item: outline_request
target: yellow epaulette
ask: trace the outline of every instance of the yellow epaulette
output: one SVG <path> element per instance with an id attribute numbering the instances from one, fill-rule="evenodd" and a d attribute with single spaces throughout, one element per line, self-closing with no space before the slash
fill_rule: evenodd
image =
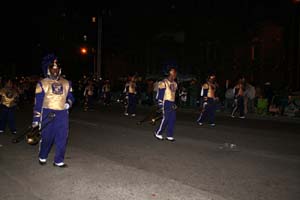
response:
<path id="1" fill-rule="evenodd" d="M 209 85 L 206 83 L 205 84 L 204 83 L 202 87 L 204 88 L 202 89 L 209 89 Z"/>
<path id="2" fill-rule="evenodd" d="M 160 81 L 158 85 L 159 90 L 160 89 L 162 89 L 166 88 L 165 82 L 164 81 Z"/>

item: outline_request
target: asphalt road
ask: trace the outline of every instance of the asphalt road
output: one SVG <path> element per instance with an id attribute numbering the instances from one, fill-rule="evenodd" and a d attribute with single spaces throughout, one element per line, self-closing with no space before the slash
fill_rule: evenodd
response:
<path id="1" fill-rule="evenodd" d="M 38 146 L 31 146 L 22 142 L 16 145 L 10 142 L 13 136 L 8 133 L 0 134 L 0 200 L 50 200 L 54 199 L 103 200 L 195 200 L 300 200 L 300 136 L 299 131 L 300 123 L 276 120 L 262 120 L 253 118 L 243 120 L 235 119 L 219 114 L 217 118 L 217 126 L 213 128 L 208 126 L 199 127 L 195 122 L 197 116 L 197 112 L 185 112 L 178 110 L 175 132 L 176 142 L 158 141 L 152 136 L 156 127 L 147 123 L 140 125 L 135 124 L 150 110 L 143 108 L 139 110 L 137 117 L 133 118 L 123 116 L 121 108 L 117 106 L 111 107 L 98 107 L 95 111 L 85 112 L 78 108 L 74 108 L 70 114 L 70 132 L 65 161 L 70 168 L 60 169 L 52 166 L 54 151 L 50 153 L 47 166 L 40 166 L 37 159 L 38 151 Z M 31 121 L 31 109 L 18 110 L 17 116 L 19 131 Z M 237 146 L 232 149 L 224 147 L 224 143 L 231 143 Z"/>

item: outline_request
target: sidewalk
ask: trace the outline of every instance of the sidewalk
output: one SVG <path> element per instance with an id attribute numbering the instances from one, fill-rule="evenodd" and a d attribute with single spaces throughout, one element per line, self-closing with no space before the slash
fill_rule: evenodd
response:
<path id="1" fill-rule="evenodd" d="M 250 113 L 246 114 L 246 119 L 261 120 L 268 120 L 282 122 L 296 123 L 300 123 L 300 118 L 295 117 L 281 116 L 262 115 L 260 115 L 253 113 Z M 180 106 L 177 110 L 178 113 L 182 112 L 183 113 L 195 113 L 193 114 L 199 113 L 198 108 L 180 108 Z M 216 112 L 216 116 L 227 117 L 231 117 L 230 113 L 225 111 L 217 110 Z M 151 107 L 142 105 L 138 105 L 138 109 L 146 109 L 148 110 L 153 107 Z"/>
<path id="2" fill-rule="evenodd" d="M 246 119 L 264 120 L 270 120 L 282 122 L 299 123 L 300 123 L 300 118 L 295 117 L 281 116 L 262 115 L 259 115 L 255 113 L 250 113 L 246 114 Z M 227 117 L 225 116 L 231 117 L 231 113 L 219 110 L 216 111 L 216 116 L 218 116 Z M 180 112 L 184 112 L 188 113 L 189 112 L 195 112 L 195 109 L 189 108 L 179 108 L 178 111 Z"/>

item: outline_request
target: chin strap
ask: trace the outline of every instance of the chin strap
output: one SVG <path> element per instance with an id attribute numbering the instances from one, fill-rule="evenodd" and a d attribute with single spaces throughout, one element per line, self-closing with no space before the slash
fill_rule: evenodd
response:
<path id="1" fill-rule="evenodd" d="M 48 77 L 52 80 L 59 80 L 60 76 L 55 76 L 49 75 Z"/>

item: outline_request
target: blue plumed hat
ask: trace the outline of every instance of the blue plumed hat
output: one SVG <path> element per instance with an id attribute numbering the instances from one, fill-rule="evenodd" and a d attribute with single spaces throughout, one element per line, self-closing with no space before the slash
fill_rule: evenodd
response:
<path id="1" fill-rule="evenodd" d="M 48 73 L 48 67 L 52 64 L 53 64 L 56 59 L 57 61 L 57 56 L 56 56 L 53 54 L 49 54 L 45 56 L 44 56 L 42 60 L 42 65 L 41 65 L 44 76 L 46 77 Z"/>

